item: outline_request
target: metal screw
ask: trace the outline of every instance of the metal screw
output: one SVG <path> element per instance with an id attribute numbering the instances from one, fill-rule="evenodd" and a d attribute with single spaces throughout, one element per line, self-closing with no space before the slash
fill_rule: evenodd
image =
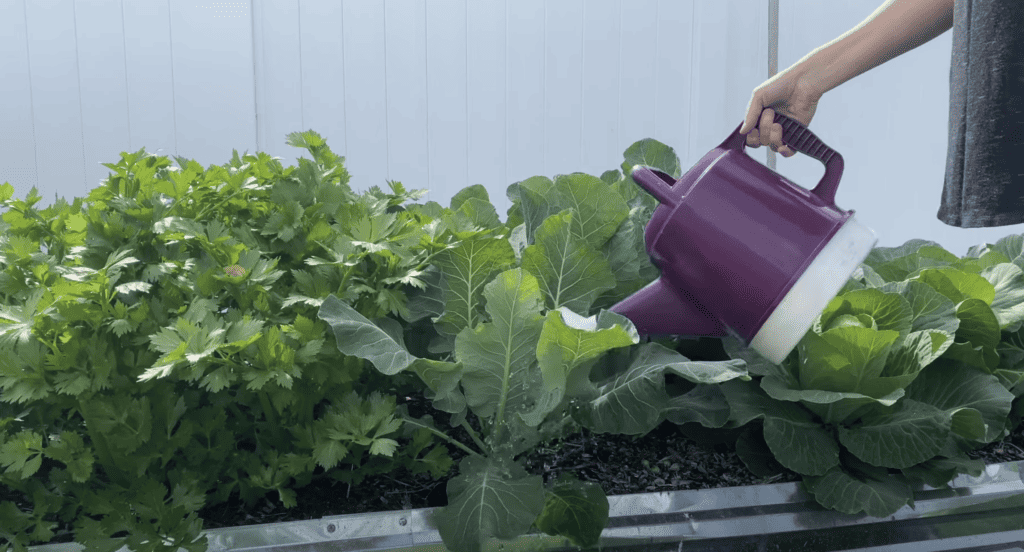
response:
<path id="1" fill-rule="evenodd" d="M 336 528 L 336 526 L 332 523 L 327 526 L 327 531 L 328 533 L 332 533 L 335 532 Z"/>
<path id="2" fill-rule="evenodd" d="M 404 517 L 403 517 L 398 520 L 399 525 L 403 526 L 407 525 L 408 522 L 406 518 Z"/>

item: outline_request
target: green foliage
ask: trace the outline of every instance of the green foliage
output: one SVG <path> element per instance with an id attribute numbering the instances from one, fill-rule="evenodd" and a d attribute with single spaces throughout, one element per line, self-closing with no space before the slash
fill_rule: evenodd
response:
<path id="1" fill-rule="evenodd" d="M 237 494 L 249 504 L 267 494 L 291 508 L 304 484 L 360 483 L 368 475 L 402 469 L 446 478 L 453 465 L 448 445 L 466 452 L 435 523 L 451 550 L 478 551 L 491 539 L 511 539 L 535 528 L 585 546 L 597 545 L 609 511 L 603 490 L 566 474 L 550 482 L 524 469 L 522 458 L 535 447 L 579 429 L 644 436 L 663 421 L 738 434 L 737 452 L 753 472 L 766 476 L 785 468 L 798 472 L 819 503 L 837 511 L 885 516 L 913 500 L 913 483 L 942 486 L 958 473 L 980 473 L 966 452 L 1007 435 L 1024 414 L 1024 235 L 977 246 L 960 259 L 931 242 L 913 240 L 897 248 L 876 248 L 782 365 L 773 365 L 731 338 L 721 341 L 724 360 L 693 360 L 672 349 L 671 339 L 642 343 L 632 323 L 607 309 L 659 276 L 644 250 L 644 229 L 657 203 L 631 180 L 632 167 L 647 164 L 679 177 L 680 163 L 670 147 L 647 138 L 625 150 L 622 171 L 533 177 L 507 187 L 511 206 L 503 223 L 482 185 L 462 189 L 445 208 L 396 182 L 354 193 L 342 163 L 316 132 L 289 134 L 288 143 L 313 155 L 286 169 L 266 154 L 246 155 L 207 169 L 188 159 L 124 152 L 106 181 L 86 197 L 37 210 L 38 193 L 15 201 L 11 185 L 0 186 L 0 201 L 7 210 L 0 225 L 0 484 L 18 500 L 0 502 L 0 535 L 16 550 L 72 532 L 72 538 L 94 550 L 206 550 L 199 510 Z M 395 397 L 423 393 L 439 414 L 413 417 Z M 470 443 L 453 439 L 455 427 L 464 428 Z"/>
<path id="2" fill-rule="evenodd" d="M 744 431 L 736 448 L 751 470 L 761 469 L 767 456 L 804 477 L 804 483 L 821 505 L 846 513 L 886 517 L 913 500 L 912 485 L 920 481 L 940 488 L 958 473 L 981 474 L 983 462 L 969 459 L 966 452 L 1007 436 L 1020 422 L 1020 398 L 1024 393 L 1024 340 L 1022 334 L 1024 289 L 1022 236 L 1010 236 L 993 245 L 976 246 L 960 259 L 931 242 L 915 239 L 897 248 L 876 248 L 816 320 L 795 351 L 780 365 L 772 365 L 731 338 L 724 343 L 731 357 L 746 359 L 749 371 L 762 377 L 746 383 L 738 379 L 721 385 L 732 410 L 728 427 L 735 427 L 763 417 L 763 433 Z"/>
<path id="3" fill-rule="evenodd" d="M 419 388 L 410 378 L 383 380 L 360 359 L 341 354 L 316 311 L 327 297 L 341 297 L 366 317 L 407 314 L 407 291 L 426 288 L 422 275 L 436 253 L 459 246 L 459 237 L 436 227 L 447 223 L 403 207 L 422 195 L 391 181 L 389 192 L 373 187 L 359 195 L 351 190 L 347 170 L 315 132 L 289 134 L 288 144 L 307 149 L 314 157 L 286 169 L 266 154 L 234 156 L 226 165 L 203 168 L 193 160 L 124 152 L 102 185 L 70 204 L 62 199 L 42 210 L 35 189 L 22 201 L 6 183 L 0 191 L 6 211 L 0 224 L 0 484 L 29 507 L 0 503 L 1 534 L 17 549 L 50 539 L 69 526 L 77 543 L 101 547 L 125 544 L 135 550 L 205 550 L 198 510 L 237 494 L 250 503 L 268 493 L 287 507 L 295 506 L 296 489 L 313 482 L 358 484 L 367 475 L 404 468 L 443 477 L 453 461 L 428 429 L 403 426 L 394 395 Z M 469 225 L 453 218 L 458 229 Z"/>

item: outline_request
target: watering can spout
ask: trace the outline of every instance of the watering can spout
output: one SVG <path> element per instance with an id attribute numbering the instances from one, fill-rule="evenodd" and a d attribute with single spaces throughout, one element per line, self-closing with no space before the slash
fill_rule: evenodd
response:
<path id="1" fill-rule="evenodd" d="M 704 308 L 689 298 L 689 294 L 665 281 L 664 278 L 658 278 L 643 288 L 613 306 L 610 310 L 626 317 L 632 321 L 640 335 L 673 335 L 697 337 L 723 337 L 729 334 L 723 323 Z"/>

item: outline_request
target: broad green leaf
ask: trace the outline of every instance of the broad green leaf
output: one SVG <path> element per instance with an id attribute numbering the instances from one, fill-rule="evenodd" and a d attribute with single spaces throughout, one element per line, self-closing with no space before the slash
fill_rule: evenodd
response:
<path id="1" fill-rule="evenodd" d="M 521 204 L 520 195 L 519 183 L 515 183 L 508 186 L 506 195 L 510 201 L 510 205 L 506 212 L 506 227 L 511 228 L 522 227 L 522 231 L 525 241 L 527 234 L 526 224 L 524 220 L 523 209 Z"/>
<path id="2" fill-rule="evenodd" d="M 512 184 L 508 189 L 508 195 L 514 204 L 510 209 L 509 219 L 510 223 L 514 220 L 510 210 L 519 207 L 519 217 L 523 222 L 528 243 L 533 244 L 535 231 L 547 217 L 564 209 L 558 200 L 554 190 L 554 183 L 551 179 L 541 176 L 534 176 L 518 183 Z"/>
<path id="3" fill-rule="evenodd" d="M 978 299 L 990 305 L 995 295 L 993 285 L 980 275 L 968 273 L 954 268 L 932 268 L 923 270 L 911 280 L 925 283 L 955 303 L 959 303 L 968 298 Z"/>
<path id="4" fill-rule="evenodd" d="M 592 303 L 603 292 L 614 287 L 615 278 L 610 269 L 607 260 L 577 235 L 573 231 L 574 222 L 580 215 L 571 209 L 547 218 L 537 231 L 535 242 L 523 251 L 522 266 L 539 278 L 543 290 L 548 298 L 550 307 L 556 309 L 563 306 L 580 313 L 589 314 Z"/>
<path id="5" fill-rule="evenodd" d="M 663 420 L 670 405 L 670 398 L 665 387 L 665 373 L 671 373 L 695 383 L 716 384 L 737 378 L 750 379 L 743 368 L 745 362 L 738 360 L 710 362 L 704 361 L 690 361 L 676 352 L 655 343 L 646 343 L 637 349 L 630 367 L 603 384 L 599 385 L 596 397 L 580 402 L 578 411 L 574 413 L 580 423 L 594 431 L 621 434 L 642 435 L 651 431 Z"/>
<path id="6" fill-rule="evenodd" d="M 804 476 L 804 483 L 817 502 L 827 508 L 851 515 L 863 512 L 873 517 L 885 517 L 894 513 L 912 499 L 913 491 L 904 477 L 888 475 L 881 469 L 870 474 L 860 474 L 854 477 L 841 468 L 837 467 L 820 476 Z"/>
<path id="7" fill-rule="evenodd" d="M 558 405 L 567 392 L 569 375 L 577 368 L 613 348 L 624 347 L 638 343 L 639 337 L 633 325 L 624 316 L 603 310 L 597 315 L 585 318 L 567 309 L 548 311 L 540 336 L 536 352 L 544 384 L 544 396 L 532 411 L 521 414 L 527 425 L 538 426 L 545 416 Z M 581 374 L 578 379 L 585 378 L 587 374 Z"/>
<path id="8" fill-rule="evenodd" d="M 988 250 L 1000 253 L 1009 260 L 1006 262 L 1011 262 L 1020 266 L 1024 260 L 1024 234 L 1017 234 L 1004 237 L 997 241 L 995 245 L 991 246 L 986 245 Z M 975 247 L 970 250 L 974 251 Z"/>
<path id="9" fill-rule="evenodd" d="M 1013 400 L 1013 395 L 1003 387 L 995 376 L 964 368 L 956 364 L 940 360 L 921 372 L 917 379 L 906 388 L 906 398 L 930 405 L 948 414 L 953 420 L 952 430 L 966 439 L 975 439 L 982 442 L 990 442 L 1000 437 Z M 977 426 L 972 414 L 957 414 L 962 409 L 968 408 L 980 412 L 984 428 Z M 984 430 L 983 439 L 976 438 L 979 428 Z"/>
<path id="10" fill-rule="evenodd" d="M 970 298 L 965 300 L 958 305 L 956 314 L 960 321 L 960 326 L 956 333 L 957 340 L 968 342 L 975 346 L 984 346 L 994 350 L 1000 342 L 1000 324 L 989 304 L 980 299 Z"/>
<path id="11" fill-rule="evenodd" d="M 941 330 L 951 334 L 955 333 L 959 327 L 960 322 L 956 315 L 956 303 L 926 284 L 918 281 L 908 281 L 883 284 L 879 289 L 886 293 L 900 293 L 911 307 L 911 324 L 910 331 L 917 331 L 929 329 Z"/>
<path id="12" fill-rule="evenodd" d="M 623 176 L 621 172 L 617 169 L 614 169 L 603 172 L 600 176 L 601 180 L 609 184 L 614 184 L 619 181 L 622 180 Z"/>
<path id="13" fill-rule="evenodd" d="M 730 420 L 730 405 L 721 389 L 722 383 L 718 385 L 698 385 L 689 391 L 681 395 L 671 397 L 665 410 L 665 419 L 677 425 L 696 422 L 707 428 L 717 428 L 722 427 Z"/>
<path id="14" fill-rule="evenodd" d="M 461 206 L 456 212 L 456 217 L 463 217 L 470 226 L 482 230 L 501 227 L 502 222 L 494 205 L 487 201 L 474 198 L 466 198 Z"/>
<path id="15" fill-rule="evenodd" d="M 869 265 L 862 263 L 854 275 L 860 274 L 859 278 L 863 278 L 864 283 L 866 287 L 879 288 L 885 285 L 886 280 L 880 275 Z"/>
<path id="16" fill-rule="evenodd" d="M 426 285 L 421 289 L 414 290 L 408 295 L 407 308 L 408 315 L 406 322 L 415 322 L 428 316 L 432 318 L 439 316 L 444 312 L 445 306 L 444 286 L 442 282 L 443 276 L 441 271 L 435 265 L 431 265 L 419 278 Z"/>
<path id="17" fill-rule="evenodd" d="M 960 362 L 964 365 L 976 368 L 987 373 L 994 373 L 1000 361 L 998 350 L 984 345 L 974 346 L 970 343 L 952 343 L 943 355 L 944 359 Z"/>
<path id="18" fill-rule="evenodd" d="M 437 512 L 436 524 L 443 541 L 448 549 L 463 552 L 480 552 L 491 538 L 510 539 L 525 534 L 544 509 L 545 495 L 542 477 L 528 475 L 523 468 L 508 458 L 499 456 L 485 457 L 473 455 L 465 458 L 460 464 L 460 475 L 449 480 L 447 488 L 449 503 Z"/>
<path id="19" fill-rule="evenodd" d="M 481 298 L 481 291 L 494 275 L 513 264 L 515 257 L 508 240 L 500 238 L 480 238 L 464 242 L 437 255 L 436 263 L 441 269 L 443 274 L 445 309 L 444 314 L 436 321 L 440 330 L 453 335 L 458 334 L 463 328 L 474 328 L 481 320 L 482 303 Z"/>
<path id="20" fill-rule="evenodd" d="M 777 461 L 765 442 L 763 436 L 763 428 L 753 425 L 745 427 L 735 443 L 736 454 L 747 468 L 755 475 L 762 477 L 770 477 L 784 472 L 785 468 Z"/>
<path id="21" fill-rule="evenodd" d="M 415 372 L 428 387 L 430 391 L 427 395 L 433 402 L 434 407 L 446 412 L 456 414 L 466 409 L 466 400 L 459 388 L 463 370 L 462 364 L 418 358 L 410 365 L 410 369 Z"/>
<path id="22" fill-rule="evenodd" d="M 598 545 L 603 528 L 607 525 L 609 514 L 609 505 L 606 495 L 598 483 L 580 481 L 570 474 L 563 472 L 555 482 L 553 488 L 546 495 L 544 510 L 536 520 L 537 527 L 549 535 L 566 536 L 577 546 L 586 548 Z"/>
<path id="23" fill-rule="evenodd" d="M 508 240 L 513 249 L 517 262 L 521 262 L 522 257 L 522 253 L 528 245 L 528 242 L 526 234 L 525 224 L 521 223 L 514 227 L 509 236 Z"/>
<path id="24" fill-rule="evenodd" d="M 635 292 L 658 277 L 660 271 L 650 261 L 646 248 L 644 233 L 646 222 L 639 219 L 639 208 L 634 208 L 604 246 L 602 252 L 607 257 L 609 266 L 615 279 L 615 287 L 610 293 L 615 302 Z"/>
<path id="25" fill-rule="evenodd" d="M 387 375 L 394 375 L 409 367 L 417 359 L 389 334 L 332 294 L 323 303 L 318 313 L 318 317 L 330 325 L 334 332 L 338 350 L 344 354 L 361 358 L 370 361 L 376 369 Z"/>
<path id="26" fill-rule="evenodd" d="M 895 387 L 903 388 L 910 384 L 921 370 L 930 364 L 946 352 L 953 345 L 953 336 L 940 330 L 923 330 L 909 333 L 900 339 L 891 353 L 880 377 L 868 382 L 862 391 L 872 396 L 887 393 Z"/>
<path id="27" fill-rule="evenodd" d="M 804 475 L 822 475 L 839 465 L 839 445 L 827 427 L 816 421 L 810 413 L 796 404 L 783 402 L 775 402 L 771 411 L 766 413 L 764 424 L 764 439 L 777 460 L 788 469 Z"/>
<path id="28" fill-rule="evenodd" d="M 830 329 L 819 336 L 811 331 L 799 344 L 800 357 L 799 379 L 803 389 L 815 389 L 839 392 L 863 392 L 864 383 L 881 375 L 894 344 L 900 335 L 898 331 L 876 330 L 855 326 Z"/>
<path id="29" fill-rule="evenodd" d="M 857 315 L 849 314 L 843 314 L 834 318 L 824 330 L 827 331 L 836 328 L 849 327 L 868 328 L 866 329 L 878 330 L 877 325 L 871 316 L 862 313 Z"/>
<path id="30" fill-rule="evenodd" d="M 907 468 L 931 458 L 940 451 L 949 435 L 951 419 L 948 413 L 930 405 L 905 398 L 890 411 L 871 414 L 861 419 L 862 423 L 850 428 L 839 426 L 838 431 L 839 441 L 853 454 L 863 461 L 875 466 L 891 468 Z"/>
<path id="31" fill-rule="evenodd" d="M 511 424 L 516 420 L 511 414 L 522 412 L 529 407 L 539 392 L 541 377 L 536 358 L 537 345 L 544 319 L 540 314 L 543 302 L 537 280 L 527 272 L 517 268 L 501 273 L 485 287 L 483 294 L 486 300 L 486 309 L 492 321 L 478 325 L 475 329 L 466 328 L 456 337 L 455 357 L 463 366 L 462 382 L 468 406 L 479 416 L 486 418 L 494 417 L 496 425 Z"/>
<path id="32" fill-rule="evenodd" d="M 475 199 L 490 203 L 489 195 L 486 187 L 480 184 L 475 184 L 462 189 L 453 196 L 450 202 L 450 209 L 454 211 L 458 210 L 468 199 Z"/>
<path id="33" fill-rule="evenodd" d="M 639 337 L 635 328 L 624 316 L 603 309 L 599 314 L 585 318 L 566 308 L 547 312 L 537 349 L 537 357 L 543 374 L 546 387 L 559 387 L 565 385 L 566 377 L 572 370 L 586 361 L 596 358 L 610 349 L 632 345 L 639 342 Z"/>
<path id="34" fill-rule="evenodd" d="M 824 333 L 822 326 L 827 326 L 833 317 L 845 314 L 868 314 L 876 322 L 878 330 L 889 330 L 899 332 L 905 332 L 911 330 L 913 313 L 909 303 L 906 299 L 896 292 L 887 293 L 879 289 L 867 288 L 846 293 L 834 299 L 821 314 L 819 325 L 815 326 L 814 331 Z"/>
<path id="35" fill-rule="evenodd" d="M 746 361 L 746 368 L 749 373 L 762 376 L 773 375 L 785 380 L 791 380 L 794 385 L 796 384 L 796 371 L 789 368 L 796 366 L 795 359 L 799 356 L 796 351 L 792 352 L 781 365 L 774 364 L 735 337 L 730 335 L 720 339 L 723 348 L 729 358 Z"/>
<path id="36" fill-rule="evenodd" d="M 625 159 L 621 166 L 624 174 L 631 174 L 633 167 L 639 165 L 654 167 L 677 179 L 681 176 L 681 167 L 678 157 L 672 148 L 651 138 L 646 138 L 633 144 L 625 150 L 624 155 Z"/>
<path id="37" fill-rule="evenodd" d="M 981 275 L 995 287 L 995 295 L 991 304 L 992 310 L 999 322 L 1001 328 L 1006 328 L 1024 320 L 1024 279 L 1021 267 L 1014 264 L 1006 263 L 993 266 L 984 270 Z"/>
<path id="38" fill-rule="evenodd" d="M 945 458 L 940 456 L 901 471 L 908 479 L 916 479 L 936 489 L 946 488 L 951 479 L 959 473 L 966 473 L 978 478 L 984 472 L 985 462 L 981 459 L 971 459 L 962 457 L 952 458 Z"/>
<path id="39" fill-rule="evenodd" d="M 721 391 L 727 402 L 730 410 L 729 415 L 729 423 L 731 427 L 739 427 L 764 416 L 772 407 L 773 401 L 761 387 L 760 380 L 753 380 L 745 381 L 738 378 L 714 386 Z"/>
<path id="40" fill-rule="evenodd" d="M 776 376 L 765 376 L 761 381 L 761 387 L 771 398 L 782 401 L 799 402 L 827 423 L 836 424 L 852 421 L 871 405 L 890 406 L 904 396 L 904 385 L 902 381 L 886 386 L 894 390 L 877 397 L 855 392 L 837 392 L 812 389 L 795 389 L 790 387 Z"/>
<path id="41" fill-rule="evenodd" d="M 942 248 L 940 244 L 930 241 L 918 239 L 913 239 L 897 247 L 875 247 L 865 259 L 864 264 L 869 266 L 885 280 L 891 282 L 897 282 L 910 278 L 923 268 L 950 266 L 958 262 L 959 258 Z"/>
<path id="42" fill-rule="evenodd" d="M 592 248 L 599 249 L 609 240 L 629 213 L 629 209 L 625 202 L 612 186 L 591 175 L 577 172 L 569 175 L 559 175 L 554 182 L 554 191 L 556 195 L 553 202 L 557 207 L 556 213 L 572 208 L 575 215 L 571 222 L 572 233 L 579 239 L 589 244 Z"/>

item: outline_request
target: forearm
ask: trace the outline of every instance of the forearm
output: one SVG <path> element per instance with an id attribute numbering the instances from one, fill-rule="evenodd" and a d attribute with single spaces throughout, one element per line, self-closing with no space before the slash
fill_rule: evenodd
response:
<path id="1" fill-rule="evenodd" d="M 834 40 L 816 49 L 793 65 L 791 69 L 799 72 L 801 80 L 820 95 L 861 74 L 889 60 L 915 48 L 940 35 L 952 27 L 954 0 L 887 0 L 884 4 L 857 26 Z"/>

